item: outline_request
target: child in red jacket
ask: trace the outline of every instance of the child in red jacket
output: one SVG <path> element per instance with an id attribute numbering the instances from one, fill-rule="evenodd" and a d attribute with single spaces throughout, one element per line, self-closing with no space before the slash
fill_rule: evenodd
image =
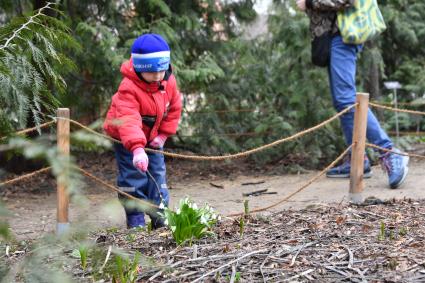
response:
<path id="1" fill-rule="evenodd" d="M 104 130 L 112 137 L 120 140 L 122 144 L 115 143 L 114 147 L 119 171 L 117 179 L 117 184 L 120 189 L 138 198 L 148 200 L 157 205 L 168 205 L 169 197 L 166 181 L 166 173 L 164 155 L 157 153 L 145 152 L 145 147 L 157 149 L 162 149 L 167 138 L 176 133 L 181 114 L 181 98 L 170 64 L 170 49 L 167 43 L 159 34 L 145 34 L 136 39 L 132 47 L 131 59 L 122 64 L 121 69 L 123 79 L 116 94 L 112 97 L 112 101 L 104 125 Z M 145 225 L 144 213 L 138 209 L 125 207 L 128 228 L 141 227 Z M 149 213 L 154 229 L 164 225 L 157 213 Z M 119 196 L 122 201 L 126 199 Z"/>

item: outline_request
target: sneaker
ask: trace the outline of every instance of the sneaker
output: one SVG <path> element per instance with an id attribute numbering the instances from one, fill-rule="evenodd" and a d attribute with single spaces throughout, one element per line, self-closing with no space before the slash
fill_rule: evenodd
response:
<path id="1" fill-rule="evenodd" d="M 327 171 L 326 176 L 329 178 L 349 178 L 350 176 L 351 164 L 351 160 L 350 156 L 347 156 L 344 160 L 342 164 L 338 166 L 332 168 Z M 369 178 L 372 176 L 372 172 L 369 159 L 365 156 L 364 165 L 364 178 Z"/>
<path id="2" fill-rule="evenodd" d="M 166 226 L 164 216 L 164 211 L 163 209 L 159 209 L 157 212 L 152 215 L 151 214 L 149 215 L 151 219 L 152 229 L 158 229 Z"/>
<path id="3" fill-rule="evenodd" d="M 408 171 L 408 167 L 409 157 L 390 152 L 385 152 L 387 153 L 382 154 L 380 158 L 382 167 L 388 174 L 390 188 L 395 189 L 399 187 L 404 181 L 407 175 Z M 400 152 L 400 150 L 393 148 L 392 150 L 395 152 Z"/>
<path id="4" fill-rule="evenodd" d="M 129 229 L 139 227 L 144 227 L 145 225 L 144 213 L 139 213 L 137 214 L 126 214 L 127 222 L 127 228 Z"/>
<path id="5" fill-rule="evenodd" d="M 151 217 L 152 227 L 153 230 L 158 229 L 166 226 L 164 220 L 160 217 L 154 217 L 156 218 Z"/>

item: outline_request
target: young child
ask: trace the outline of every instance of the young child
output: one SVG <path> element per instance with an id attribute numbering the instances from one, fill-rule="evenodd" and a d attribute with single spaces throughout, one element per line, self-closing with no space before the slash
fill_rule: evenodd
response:
<path id="1" fill-rule="evenodd" d="M 162 149 L 167 138 L 176 133 L 181 114 L 181 98 L 170 64 L 170 49 L 167 43 L 159 34 L 144 34 L 136 39 L 132 47 L 131 59 L 122 64 L 121 71 L 123 78 L 117 92 L 113 95 L 111 105 L 104 124 L 104 129 L 109 136 L 120 140 L 123 144 L 115 143 L 114 147 L 118 168 L 117 184 L 121 190 L 138 198 L 147 200 L 159 206 L 162 198 L 164 206 L 168 206 L 169 194 L 167 189 L 165 164 L 163 154 L 146 152 L 144 148 Z M 145 226 L 144 213 L 138 209 L 130 208 L 124 205 L 128 228 Z M 150 213 L 153 228 L 158 228 L 164 225 L 156 211 L 155 213 Z M 119 199 L 123 202 L 127 199 L 119 195 Z"/>

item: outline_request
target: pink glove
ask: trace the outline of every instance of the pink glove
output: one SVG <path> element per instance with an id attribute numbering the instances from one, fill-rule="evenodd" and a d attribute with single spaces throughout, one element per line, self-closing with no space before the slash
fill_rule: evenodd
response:
<path id="1" fill-rule="evenodd" d="M 144 149 L 142 148 L 138 148 L 133 151 L 133 164 L 135 167 L 143 172 L 146 172 L 148 168 L 149 159 Z"/>
<path id="2" fill-rule="evenodd" d="M 162 148 L 164 145 L 167 138 L 167 136 L 162 134 L 160 134 L 154 138 L 150 143 L 150 146 L 154 148 Z"/>

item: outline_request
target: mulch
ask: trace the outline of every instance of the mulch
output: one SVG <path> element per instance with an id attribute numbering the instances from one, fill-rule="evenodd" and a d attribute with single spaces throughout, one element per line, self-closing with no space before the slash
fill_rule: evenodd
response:
<path id="1" fill-rule="evenodd" d="M 135 252 L 139 250 L 146 260 L 141 266 L 139 280 L 153 282 L 425 282 L 425 200 L 394 200 L 383 202 L 373 199 L 363 206 L 344 204 L 314 205 L 302 210 L 287 210 L 272 214 L 248 216 L 241 236 L 239 219 L 224 219 L 214 228 L 215 236 L 197 241 L 191 246 L 176 246 L 169 232 L 164 228 L 151 232 L 133 232 L 132 241 L 128 240 L 129 231 L 99 232 L 92 235 L 93 239 L 106 247 L 110 245 Z"/>

